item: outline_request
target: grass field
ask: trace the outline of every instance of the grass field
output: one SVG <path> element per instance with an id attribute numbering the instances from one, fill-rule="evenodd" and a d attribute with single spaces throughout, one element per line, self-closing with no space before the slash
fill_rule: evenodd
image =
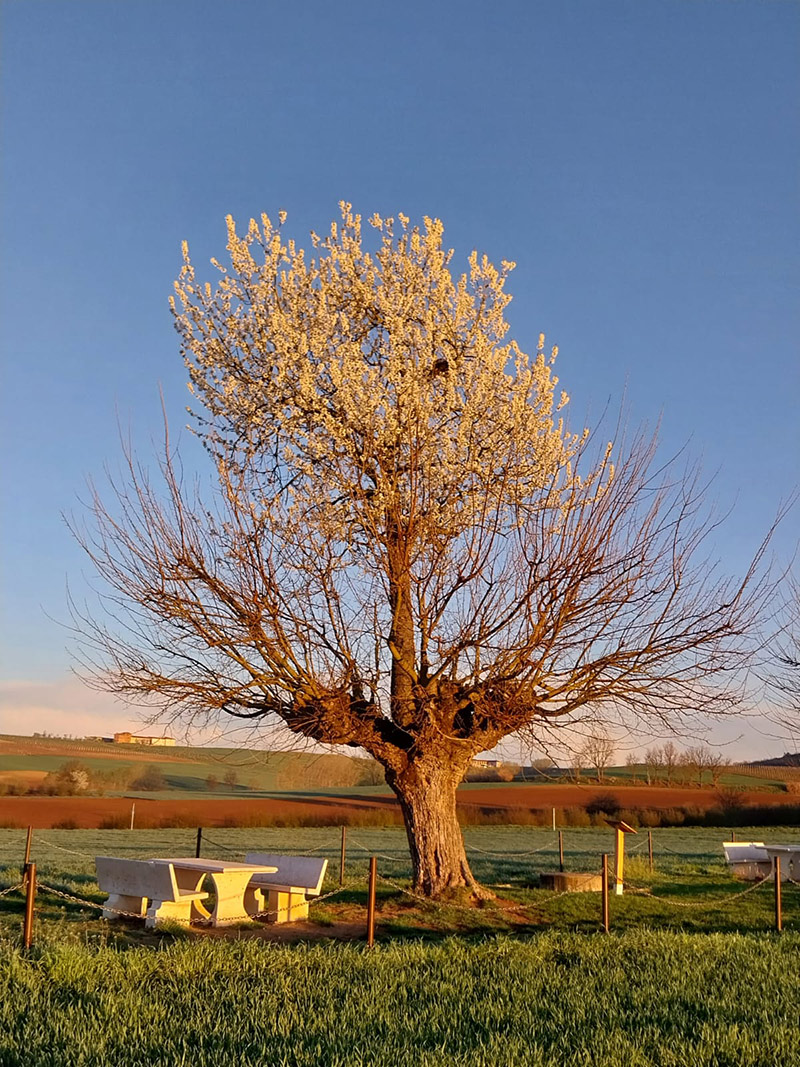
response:
<path id="1" fill-rule="evenodd" d="M 454 931 L 479 934 L 504 931 L 530 934 L 545 928 L 592 931 L 598 927 L 600 902 L 598 893 L 558 895 L 538 888 L 538 874 L 559 869 L 558 842 L 553 832 L 527 827 L 471 827 L 464 832 L 468 855 L 477 879 L 495 888 L 499 902 L 484 908 L 424 905 L 408 895 L 411 870 L 404 833 L 398 827 L 348 830 L 345 887 L 339 892 L 340 835 L 336 827 L 303 829 L 216 829 L 203 835 L 203 855 L 242 859 L 246 851 L 305 853 L 330 859 L 324 893 L 337 891 L 334 897 L 311 906 L 311 923 L 303 936 L 335 936 L 338 924 L 355 924 L 358 937 L 364 924 L 368 856 L 378 856 L 378 938 L 439 936 Z M 728 830 L 682 828 L 653 830 L 655 871 L 649 872 L 646 835 L 629 839 L 626 871 L 629 893 L 612 899 L 612 921 L 615 929 L 653 928 L 710 932 L 767 932 L 773 926 L 773 892 L 769 884 L 754 888 L 733 879 L 724 864 L 721 844 Z M 91 902 L 85 907 L 42 893 L 37 906 L 37 938 L 42 942 L 84 941 L 149 943 L 154 939 L 139 927 L 104 923 L 92 907 L 104 899 L 95 882 L 94 857 L 99 854 L 138 857 L 194 855 L 195 831 L 187 830 L 46 831 L 34 833 L 32 853 L 41 883 Z M 613 832 L 600 828 L 563 831 L 566 870 L 599 872 L 602 853 L 613 851 Z M 0 889 L 19 880 L 25 832 L 0 829 Z M 18 940 L 22 909 L 21 894 L 0 898 L 0 936 Z M 738 837 L 800 844 L 800 830 L 773 827 L 741 831 Z M 800 887 L 784 887 L 784 926 L 800 931 Z M 242 930 L 242 936 L 270 936 L 274 926 Z M 204 938 L 204 930 L 186 936 Z"/>
<path id="2" fill-rule="evenodd" d="M 20 950 L 21 894 L 0 897 L 0 1063 L 5 1067 L 225 1067 L 242 1064 L 263 1067 L 456 1067 L 530 1067 L 573 1064 L 589 1067 L 768 1067 L 800 1063 L 797 1022 L 800 1012 L 800 886 L 784 886 L 784 934 L 773 933 L 773 887 L 735 882 L 722 862 L 721 842 L 729 832 L 717 829 L 660 829 L 653 832 L 656 870 L 649 872 L 644 835 L 629 855 L 627 893 L 611 899 L 612 933 L 599 932 L 599 893 L 557 895 L 535 888 L 539 872 L 558 868 L 557 836 L 533 827 L 470 827 L 464 835 L 475 874 L 496 889 L 497 900 L 479 909 L 456 899 L 445 905 L 428 905 L 409 896 L 409 860 L 402 832 L 395 827 L 349 831 L 345 886 L 338 891 L 339 834 L 332 828 L 301 829 L 216 829 L 204 837 L 204 855 L 241 855 L 250 849 L 323 855 L 331 861 L 324 891 L 336 894 L 312 906 L 310 923 L 297 925 L 298 944 L 272 943 L 281 928 L 250 923 L 224 932 L 168 926 L 148 933 L 139 922 L 106 924 L 89 904 L 104 900 L 94 878 L 94 855 L 148 856 L 192 854 L 196 838 L 190 830 L 35 832 L 32 853 L 41 882 L 89 903 L 81 904 L 42 892 L 38 897 L 34 947 L 27 956 Z M 593 871 L 613 841 L 609 830 L 577 829 L 563 832 L 566 869 Z M 379 882 L 377 944 L 371 952 L 363 945 L 367 858 L 378 855 Z M 19 880 L 25 834 L 5 829 L 0 832 L 0 889 Z M 774 827 L 738 835 L 800 843 L 800 830 Z"/>
<path id="3" fill-rule="evenodd" d="M 26 960 L 8 947 L 0 947 L 0 1062 L 6 1067 L 217 1067 L 418 1067 L 562 1067 L 567 1064 L 613 1067 L 750 1067 L 798 1063 L 797 1019 L 800 1008 L 799 936 L 674 934 L 641 930 L 613 936 L 550 932 L 524 942 L 502 937 L 473 942 L 449 939 L 436 944 L 394 944 L 369 952 L 358 946 L 270 946 L 257 942 L 172 942 L 155 951 L 140 948 L 125 952 L 76 945 L 45 949 Z"/>

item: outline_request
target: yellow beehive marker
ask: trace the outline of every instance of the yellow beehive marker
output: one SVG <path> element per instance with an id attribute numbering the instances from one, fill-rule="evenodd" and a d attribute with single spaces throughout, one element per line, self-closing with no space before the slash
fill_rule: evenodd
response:
<path id="1" fill-rule="evenodd" d="M 614 820 L 608 819 L 606 823 L 616 830 L 614 874 L 615 886 L 614 890 L 616 895 L 622 895 L 623 889 L 624 847 L 624 838 L 626 833 L 637 833 L 639 832 L 622 820 Z"/>

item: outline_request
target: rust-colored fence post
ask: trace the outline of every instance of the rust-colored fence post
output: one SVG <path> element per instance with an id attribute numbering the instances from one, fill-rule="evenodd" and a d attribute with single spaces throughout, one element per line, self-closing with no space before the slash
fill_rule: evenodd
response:
<path id="1" fill-rule="evenodd" d="M 373 948 L 374 942 L 375 912 L 375 897 L 377 873 L 377 862 L 376 857 L 370 857 L 367 920 L 367 943 L 369 948 Z"/>
<path id="2" fill-rule="evenodd" d="M 654 868 L 653 849 L 652 830 L 648 830 L 648 842 L 649 864 L 649 868 L 651 874 Z"/>
<path id="3" fill-rule="evenodd" d="M 608 854 L 603 854 L 602 859 L 602 926 L 607 934 L 610 928 L 609 911 L 608 871 Z"/>
<path id="4" fill-rule="evenodd" d="M 202 840 L 202 827 L 198 827 L 197 830 L 196 836 L 195 857 L 198 858 L 201 856 Z"/>
<path id="5" fill-rule="evenodd" d="M 782 901 L 781 878 L 781 860 L 779 854 L 774 857 L 774 868 L 775 890 L 774 895 L 775 917 L 775 927 L 778 932 L 782 932 Z"/>
<path id="6" fill-rule="evenodd" d="M 30 948 L 32 942 L 35 898 L 36 890 L 36 864 L 33 862 L 28 864 L 27 869 L 26 896 L 23 929 L 23 946 L 26 950 Z"/>
<path id="7" fill-rule="evenodd" d="M 32 841 L 32 826 L 28 825 L 27 831 L 24 861 L 22 869 L 23 877 L 23 884 L 27 884 L 27 872 L 30 861 L 30 857 Z"/>
<path id="8" fill-rule="evenodd" d="M 347 829 L 345 825 L 342 825 L 341 830 L 340 861 L 339 882 L 340 888 L 344 883 L 346 859 L 346 841 Z"/>
<path id="9" fill-rule="evenodd" d="M 131 805 L 130 826 L 130 830 L 134 830 L 135 814 L 135 802 Z"/>
<path id="10" fill-rule="evenodd" d="M 563 831 L 559 829 L 558 833 L 559 845 L 559 869 L 563 874 L 564 868 L 564 860 L 563 837 Z"/>

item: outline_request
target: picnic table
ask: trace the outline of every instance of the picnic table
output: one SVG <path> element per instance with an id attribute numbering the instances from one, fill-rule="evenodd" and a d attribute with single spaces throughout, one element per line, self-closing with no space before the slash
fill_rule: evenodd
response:
<path id="1" fill-rule="evenodd" d="M 157 864 L 170 864 L 174 870 L 178 886 L 182 891 L 198 893 L 206 876 L 210 876 L 214 887 L 216 902 L 210 914 L 198 900 L 193 906 L 202 915 L 203 911 L 213 926 L 221 926 L 254 917 L 248 911 L 245 896 L 248 885 L 254 875 L 274 873 L 277 868 L 273 865 L 191 857 L 162 857 L 150 861 Z"/>
<path id="2" fill-rule="evenodd" d="M 787 880 L 800 881 L 800 845 L 763 845 L 772 862 L 778 857 L 781 861 L 781 880 Z"/>

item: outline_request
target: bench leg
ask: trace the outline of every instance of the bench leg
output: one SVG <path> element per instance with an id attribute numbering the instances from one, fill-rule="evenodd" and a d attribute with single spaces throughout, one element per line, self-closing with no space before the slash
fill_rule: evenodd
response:
<path id="1" fill-rule="evenodd" d="M 128 913 L 134 916 L 143 917 L 146 912 L 146 897 L 111 893 L 105 903 L 102 917 L 110 921 L 121 919 L 130 916 L 117 914 L 116 911 Z"/>
<path id="2" fill-rule="evenodd" d="M 260 913 L 267 911 L 267 905 L 264 894 L 261 889 L 256 886 L 248 885 L 244 894 L 244 907 L 248 916 L 255 917 Z"/>
<path id="3" fill-rule="evenodd" d="M 191 900 L 181 901 L 166 901 L 152 900 L 147 910 L 145 926 L 149 929 L 154 928 L 157 924 L 166 920 L 172 920 L 186 924 L 190 924 L 192 908 L 196 902 Z"/>
<path id="4" fill-rule="evenodd" d="M 290 893 L 273 890 L 269 891 L 269 921 L 278 923 L 307 920 L 309 913 L 309 905 L 304 893 Z"/>

